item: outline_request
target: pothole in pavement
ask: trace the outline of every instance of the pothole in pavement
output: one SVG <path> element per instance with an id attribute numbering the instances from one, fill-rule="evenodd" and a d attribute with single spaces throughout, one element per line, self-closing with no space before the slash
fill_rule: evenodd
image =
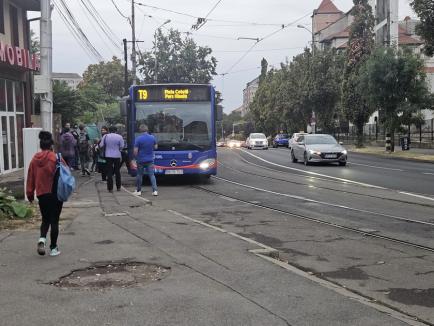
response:
<path id="1" fill-rule="evenodd" d="M 109 263 L 105 264 L 99 263 L 83 269 L 76 270 L 67 275 L 62 277 L 57 281 L 50 284 L 60 288 L 72 289 L 95 290 L 101 290 L 115 288 L 124 288 L 142 286 L 161 280 L 167 277 L 170 272 L 170 268 L 157 265 L 138 262 L 123 262 L 119 263 Z"/>

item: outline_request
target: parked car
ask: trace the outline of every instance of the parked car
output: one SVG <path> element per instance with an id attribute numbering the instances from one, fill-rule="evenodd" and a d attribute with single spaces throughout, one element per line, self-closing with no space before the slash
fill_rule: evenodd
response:
<path id="1" fill-rule="evenodd" d="M 226 145 L 225 141 L 219 141 L 216 143 L 217 147 L 225 147 Z"/>
<path id="2" fill-rule="evenodd" d="M 246 145 L 248 149 L 256 149 L 254 148 L 268 149 L 268 141 L 266 137 L 263 133 L 251 133 L 247 139 L 246 141 Z"/>
<path id="3" fill-rule="evenodd" d="M 242 144 L 242 142 L 238 140 L 229 140 L 227 143 L 227 147 L 232 148 L 240 148 Z"/>
<path id="4" fill-rule="evenodd" d="M 337 163 L 341 166 L 345 166 L 347 162 L 347 150 L 339 144 L 333 136 L 324 134 L 309 134 L 305 135 L 302 135 L 297 138 L 297 142 L 292 145 L 290 155 L 292 162 L 302 161 L 306 165 L 315 162 Z"/>
<path id="5" fill-rule="evenodd" d="M 288 143 L 288 147 L 291 151 L 292 146 L 297 140 L 299 136 L 307 134 L 305 133 L 294 133 L 290 139 L 289 139 Z"/>
<path id="6" fill-rule="evenodd" d="M 279 133 L 281 134 L 277 134 L 272 141 L 272 144 L 273 148 L 284 147 L 288 147 L 289 139 L 289 135 L 284 133 Z"/>

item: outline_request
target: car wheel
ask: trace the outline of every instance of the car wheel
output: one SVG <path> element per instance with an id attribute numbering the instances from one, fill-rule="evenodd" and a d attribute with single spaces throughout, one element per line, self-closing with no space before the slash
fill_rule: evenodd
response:
<path id="1" fill-rule="evenodd" d="M 307 154 L 305 151 L 304 156 L 304 165 L 307 166 L 310 164 L 307 156 Z"/>
<path id="2" fill-rule="evenodd" d="M 340 161 L 339 164 L 339 166 L 346 166 L 346 163 L 348 162 L 344 161 Z"/>
<path id="3" fill-rule="evenodd" d="M 290 158 L 291 156 L 291 160 L 293 163 L 297 163 L 298 161 L 294 154 L 294 153 L 291 149 Z"/>
<path id="4" fill-rule="evenodd" d="M 267 147 L 263 149 L 267 150 L 270 148 Z"/>

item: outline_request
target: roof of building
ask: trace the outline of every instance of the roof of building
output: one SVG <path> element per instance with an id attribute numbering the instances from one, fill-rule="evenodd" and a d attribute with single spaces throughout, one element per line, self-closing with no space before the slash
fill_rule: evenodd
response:
<path id="1" fill-rule="evenodd" d="M 425 67 L 424 70 L 426 73 L 429 73 L 432 74 L 430 73 L 434 74 L 434 67 Z"/>
<path id="2" fill-rule="evenodd" d="M 327 14 L 338 13 L 342 13 L 334 4 L 331 0 L 322 0 L 322 1 L 319 7 L 314 12 L 314 14 Z"/>
<path id="3" fill-rule="evenodd" d="M 401 45 L 420 45 L 424 43 L 420 40 L 407 33 L 406 29 L 400 26 L 399 27 L 399 39 L 398 44 Z"/>
<path id="4" fill-rule="evenodd" d="M 40 11 L 41 9 L 41 5 L 40 0 L 12 0 L 12 2 L 19 6 L 21 8 L 31 11 Z"/>
<path id="5" fill-rule="evenodd" d="M 59 78 L 76 79 L 82 79 L 82 78 L 79 74 L 75 73 L 57 73 L 53 72 L 52 74 L 52 78 L 54 79 Z"/>

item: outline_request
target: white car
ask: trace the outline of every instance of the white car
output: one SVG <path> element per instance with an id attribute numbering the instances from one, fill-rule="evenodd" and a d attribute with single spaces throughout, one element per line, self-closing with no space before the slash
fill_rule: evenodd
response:
<path id="1" fill-rule="evenodd" d="M 307 134 L 305 133 L 294 133 L 291 138 L 290 138 L 288 142 L 288 146 L 289 150 L 291 150 L 293 145 L 294 144 L 296 143 L 299 136 Z"/>
<path id="2" fill-rule="evenodd" d="M 251 133 L 247 139 L 246 142 L 246 147 L 249 149 L 254 149 L 256 148 L 265 149 L 267 150 L 269 145 L 266 136 L 262 133 Z"/>

